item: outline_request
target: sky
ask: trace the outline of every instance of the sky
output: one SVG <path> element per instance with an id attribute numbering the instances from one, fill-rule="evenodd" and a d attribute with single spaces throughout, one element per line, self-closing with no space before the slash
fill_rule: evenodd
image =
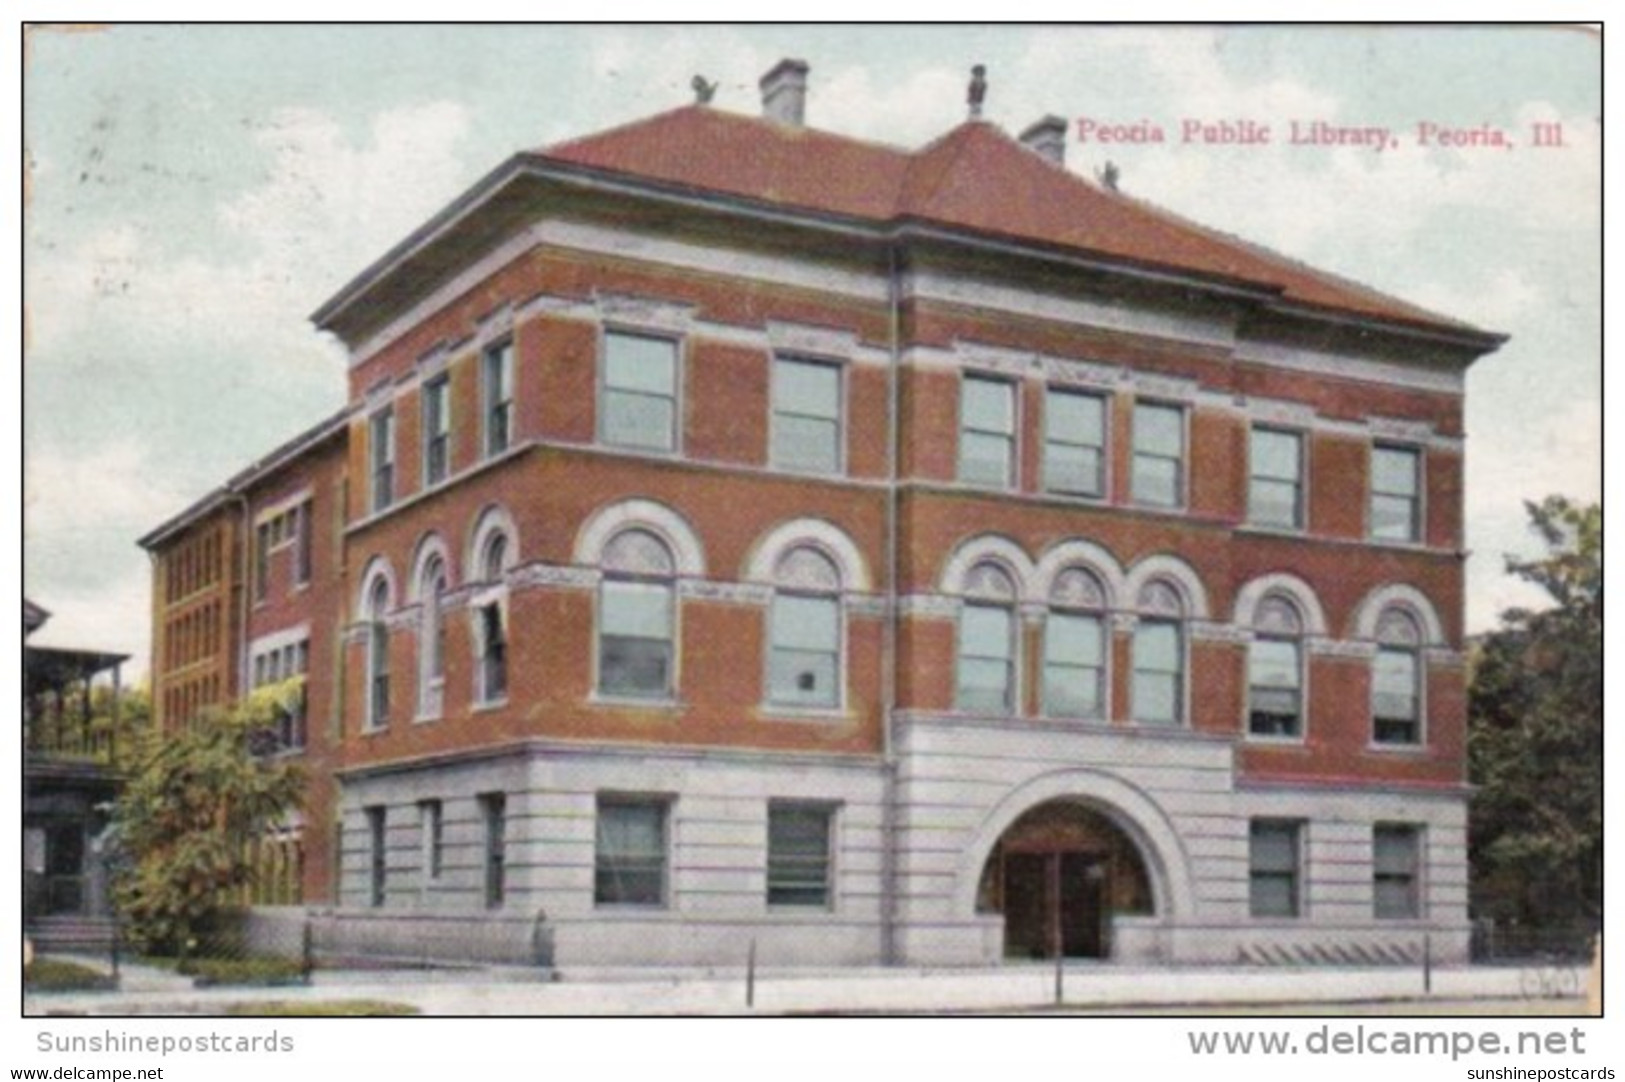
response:
<path id="1" fill-rule="evenodd" d="M 1600 44 L 1586 32 L 1551 28 L 948 26 L 257 27 L 164 25 L 31 33 L 24 58 L 24 594 L 54 614 L 35 641 L 130 652 L 132 676 L 148 667 L 149 561 L 135 541 L 261 454 L 344 404 L 344 349 L 312 327 L 308 315 L 360 270 L 515 150 L 540 147 L 690 102 L 696 72 L 719 83 L 716 108 L 758 113 L 757 78 L 783 56 L 809 61 L 809 125 L 913 148 L 962 121 L 969 67 L 988 66 L 986 117 L 1014 134 L 1045 113 L 1069 120 L 1068 167 L 1089 175 L 1113 161 L 1127 192 L 1511 339 L 1472 368 L 1467 383 L 1467 630 L 1490 630 L 1502 608 L 1541 599 L 1502 571 L 1506 553 L 1538 553 L 1522 503 L 1556 491 L 1584 501 L 1601 499 Z M 1288 125 L 1388 126 L 1398 146 L 1288 146 Z M 1185 143 L 1185 121 L 1271 127 L 1270 145 Z M 1510 147 L 1421 145 L 1420 125 L 1465 133 L 1501 130 Z M 1079 143 L 1084 122 L 1165 136 L 1163 143 Z M 1532 147 L 1532 123 L 1560 123 L 1562 146 Z"/>

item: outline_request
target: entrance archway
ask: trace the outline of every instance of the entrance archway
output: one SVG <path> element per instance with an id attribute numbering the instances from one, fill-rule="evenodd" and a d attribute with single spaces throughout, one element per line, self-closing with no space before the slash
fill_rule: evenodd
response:
<path id="1" fill-rule="evenodd" d="M 977 893 L 977 911 L 1003 914 L 1006 958 L 1110 957 L 1111 916 L 1118 914 L 1154 915 L 1154 893 L 1145 860 L 1136 842 L 1106 815 L 1079 799 L 1051 799 L 1026 811 L 1003 831 L 983 866 Z"/>

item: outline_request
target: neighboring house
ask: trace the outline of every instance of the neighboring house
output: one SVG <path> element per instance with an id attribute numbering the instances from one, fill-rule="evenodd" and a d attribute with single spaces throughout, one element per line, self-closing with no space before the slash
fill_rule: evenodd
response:
<path id="1" fill-rule="evenodd" d="M 127 655 L 27 644 L 27 640 L 47 622 L 50 613 L 24 598 L 23 799 L 23 913 L 25 934 L 43 949 L 97 948 L 110 940 L 108 869 L 99 845 L 122 780 L 117 766 L 120 701 L 120 668 Z M 98 703 L 96 692 L 101 686 L 109 689 Z"/>
<path id="2" fill-rule="evenodd" d="M 1064 122 L 1044 118 L 1016 140 L 975 117 L 913 153 L 805 127 L 806 65 L 787 60 L 764 77 L 761 119 L 694 105 L 508 160 L 342 289 L 313 318 L 350 349 L 350 401 L 338 416 L 147 538 L 164 582 L 185 547 L 216 535 L 221 603 L 201 700 L 166 656 L 176 599 L 158 601 L 154 667 L 160 719 L 174 725 L 207 696 L 236 696 L 271 664 L 309 674 L 301 754 L 316 784 L 296 833 L 306 900 L 410 941 L 436 928 L 435 951 L 505 919 L 543 924 L 557 963 L 740 963 L 753 941 L 762 963 L 984 964 L 1060 954 L 1142 961 L 1375 961 L 1467 955 L 1461 529 L 1464 371 L 1503 339 L 1180 219 L 1063 168 Z"/>

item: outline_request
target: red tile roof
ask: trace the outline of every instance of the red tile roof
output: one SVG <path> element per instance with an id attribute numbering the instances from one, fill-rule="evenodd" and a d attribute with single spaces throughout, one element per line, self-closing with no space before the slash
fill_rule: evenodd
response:
<path id="1" fill-rule="evenodd" d="M 969 121 L 915 152 L 693 105 L 537 151 L 541 158 L 804 210 L 882 222 L 914 221 L 1021 241 L 1072 249 L 1088 255 L 1219 279 L 1279 292 L 1289 303 L 1386 320 L 1482 335 L 1468 324 L 1441 316 L 1089 182 L 1029 150 L 989 123 Z"/>

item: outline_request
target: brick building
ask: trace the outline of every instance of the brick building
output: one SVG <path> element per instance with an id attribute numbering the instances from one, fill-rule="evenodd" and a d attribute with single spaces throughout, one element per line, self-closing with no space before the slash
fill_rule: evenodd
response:
<path id="1" fill-rule="evenodd" d="M 1376 960 L 1467 952 L 1461 538 L 1464 370 L 1502 339 L 1198 226 L 1064 170 L 1064 123 L 1045 117 L 1016 140 L 975 116 L 913 153 L 805 127 L 806 65 L 787 60 L 764 77 L 762 118 L 694 105 L 506 161 L 345 287 L 313 316 L 350 351 L 345 409 L 145 539 L 156 558 L 154 673 L 161 720 L 289 672 L 307 673 L 307 709 L 284 743 L 311 767 L 312 797 L 288 833 L 306 902 L 365 924 L 379 941 L 459 929 L 471 943 L 513 921 L 543 929 L 558 964 L 738 961 L 753 939 L 764 963 L 977 963 L 1061 954 L 1143 960 Z M 192 611 L 218 612 L 201 646 L 172 654 L 176 630 Z M 209 574 L 176 592 L 178 562 L 201 544 Z"/>

